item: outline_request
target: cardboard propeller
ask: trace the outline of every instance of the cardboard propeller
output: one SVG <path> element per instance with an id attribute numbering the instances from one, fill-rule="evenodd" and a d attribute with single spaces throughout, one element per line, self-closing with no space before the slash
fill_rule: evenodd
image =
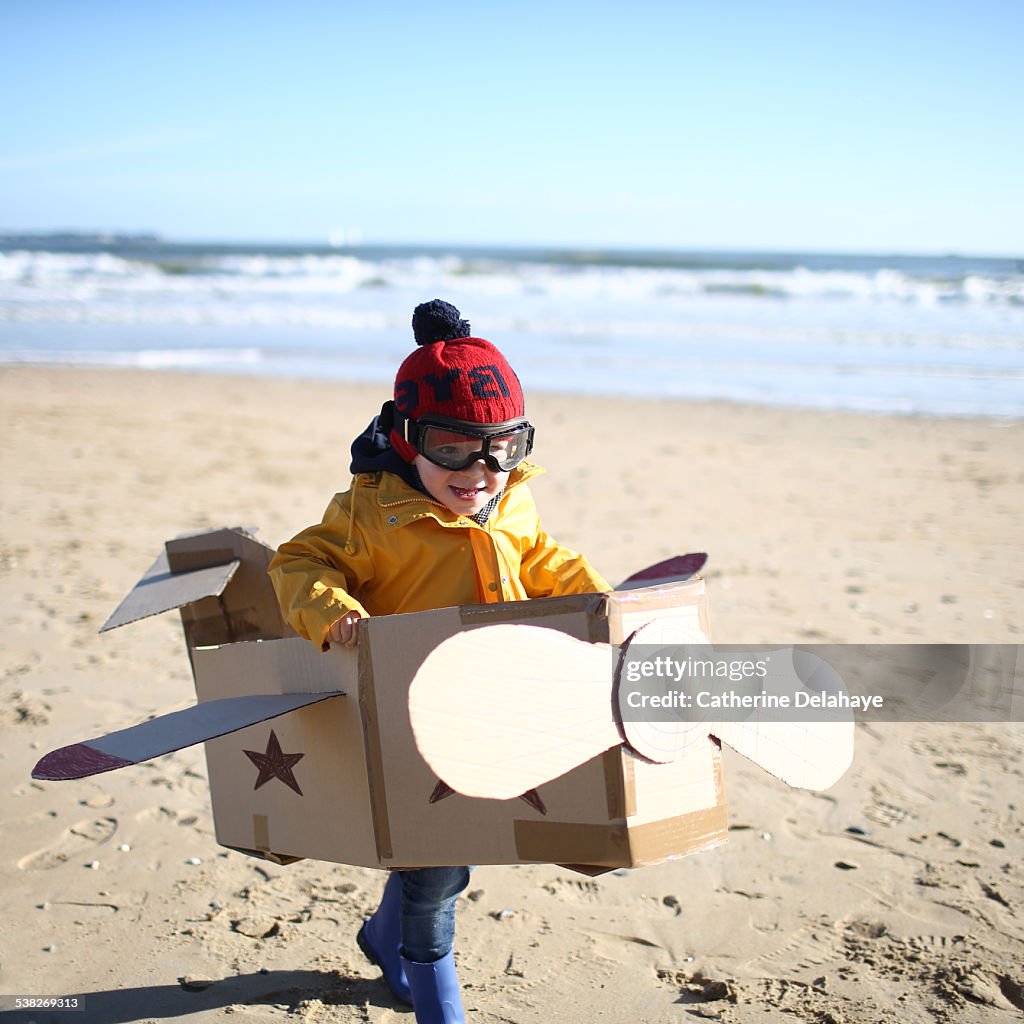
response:
<path id="1" fill-rule="evenodd" d="M 617 672 L 610 644 L 590 644 L 548 628 L 525 625 L 485 626 L 448 638 L 429 654 L 414 677 L 409 692 L 410 717 L 417 746 L 425 761 L 451 788 L 467 796 L 508 800 L 554 779 L 622 742 L 647 759 L 665 764 L 684 756 L 689 748 L 711 735 L 793 787 L 824 790 L 836 782 L 851 764 L 853 751 L 853 719 L 824 722 L 802 721 L 624 722 L 617 705 Z M 670 618 L 637 629 L 625 645 L 689 646 L 707 641 Z"/>

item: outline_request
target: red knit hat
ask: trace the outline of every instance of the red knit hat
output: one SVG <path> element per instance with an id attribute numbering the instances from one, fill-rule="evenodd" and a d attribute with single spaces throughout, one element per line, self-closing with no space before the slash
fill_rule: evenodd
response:
<path id="1" fill-rule="evenodd" d="M 524 400 L 519 380 L 498 349 L 487 340 L 470 336 L 470 326 L 451 303 L 436 299 L 416 307 L 411 321 L 418 347 L 400 366 L 395 380 L 394 401 L 398 412 L 411 421 L 432 415 L 483 425 L 506 422 L 524 417 Z M 412 461 L 417 453 L 397 430 L 392 430 L 390 437 L 393 448 L 405 461 Z"/>

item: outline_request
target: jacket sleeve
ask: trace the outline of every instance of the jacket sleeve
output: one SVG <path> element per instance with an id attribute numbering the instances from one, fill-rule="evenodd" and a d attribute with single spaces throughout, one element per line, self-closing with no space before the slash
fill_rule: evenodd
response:
<path id="1" fill-rule="evenodd" d="M 534 507 L 533 514 L 536 530 L 530 547 L 523 552 L 520 568 L 520 578 L 530 598 L 580 593 L 607 592 L 613 589 L 593 567 L 583 555 L 561 545 L 540 528 L 539 518 Z"/>
<path id="2" fill-rule="evenodd" d="M 351 609 L 366 617 L 367 613 L 354 595 L 373 575 L 372 561 L 356 523 L 350 531 L 350 512 L 354 489 L 336 496 L 328 507 L 320 524 L 309 528 L 279 548 L 267 569 L 285 619 L 301 636 L 322 647 L 329 627 Z"/>

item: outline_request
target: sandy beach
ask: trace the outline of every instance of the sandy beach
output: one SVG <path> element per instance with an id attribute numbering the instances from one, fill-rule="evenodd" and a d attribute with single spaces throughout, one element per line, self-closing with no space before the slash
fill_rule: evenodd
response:
<path id="1" fill-rule="evenodd" d="M 387 387 L 109 370 L 0 368 L 3 473 L 0 581 L 4 676 L 0 697 L 0 901 L 7 926 L 0 948 L 0 994 L 77 996 L 85 1012 L 57 1017 L 0 1011 L 0 1021 L 141 1022 L 411 1022 L 354 944 L 355 931 L 380 896 L 381 871 L 305 861 L 283 868 L 222 849 L 214 838 L 201 748 L 81 782 L 34 783 L 30 769 L 45 751 L 190 705 L 195 695 L 179 622 L 171 613 L 101 636 L 96 631 L 170 536 L 211 526 L 252 525 L 273 546 L 319 518 L 333 492 L 347 487 L 348 445 L 387 396 Z M 854 767 L 826 794 L 791 790 L 726 750 L 730 841 L 719 850 L 659 866 L 589 878 L 555 866 L 480 867 L 460 904 L 456 949 L 468 1019 L 483 1024 L 652 1024 L 707 1019 L 739 1024 L 795 1020 L 828 1024 L 1008 1022 L 1024 1015 L 1024 725 L 973 723 L 858 726 Z M 749 406 L 533 395 L 527 409 L 538 430 L 535 458 L 549 472 L 532 487 L 546 527 L 561 542 L 584 551 L 612 582 L 671 554 L 704 550 L 713 635 L 732 642 L 1021 643 L 1024 626 L 1024 423 L 799 412 Z"/>

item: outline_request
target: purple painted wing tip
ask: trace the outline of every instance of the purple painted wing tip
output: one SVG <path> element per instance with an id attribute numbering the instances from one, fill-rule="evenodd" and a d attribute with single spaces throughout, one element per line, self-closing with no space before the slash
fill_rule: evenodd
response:
<path id="1" fill-rule="evenodd" d="M 84 743 L 76 743 L 48 753 L 39 760 L 32 772 L 32 777 L 39 780 L 58 781 L 81 778 L 117 769 L 134 763 L 134 762 L 100 751 Z"/>
<path id="2" fill-rule="evenodd" d="M 687 578 L 699 572 L 706 562 L 708 557 L 707 553 L 690 553 L 682 556 L 675 556 L 641 571 L 628 578 L 625 582 L 639 582 L 645 580 L 672 578 Z"/>

